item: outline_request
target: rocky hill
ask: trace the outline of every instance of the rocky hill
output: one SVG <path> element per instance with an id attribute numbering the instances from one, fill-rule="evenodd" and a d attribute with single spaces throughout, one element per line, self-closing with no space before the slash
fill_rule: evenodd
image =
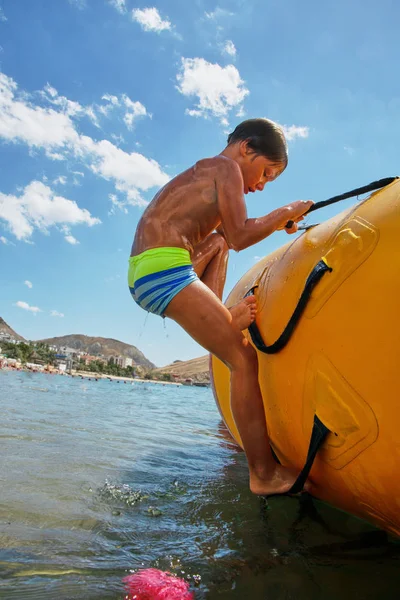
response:
<path id="1" fill-rule="evenodd" d="M 72 348 L 82 352 L 86 352 L 91 355 L 102 355 L 106 357 L 115 356 L 126 356 L 132 358 L 135 363 L 151 370 L 155 365 L 145 357 L 143 353 L 134 346 L 125 343 L 111 338 L 94 337 L 78 334 L 71 334 L 63 336 L 50 338 L 39 340 L 49 345 Z"/>
<path id="2" fill-rule="evenodd" d="M 0 334 L 7 334 L 12 338 L 16 340 L 23 341 L 27 341 L 23 337 L 18 334 L 5 322 L 3 318 L 0 317 Z"/>
<path id="3" fill-rule="evenodd" d="M 199 382 L 206 382 L 210 380 L 209 369 L 209 355 L 204 356 L 186 361 L 176 361 L 169 365 L 153 370 L 153 373 L 169 373 L 172 375 L 178 375 L 180 379 L 190 378 Z"/>
<path id="4" fill-rule="evenodd" d="M 181 379 L 191 378 L 195 381 L 202 382 L 207 382 L 210 380 L 209 369 L 209 355 L 204 356 L 186 361 L 176 361 L 171 364 L 157 369 L 154 364 L 145 357 L 143 353 L 134 346 L 111 338 L 93 337 L 80 334 L 71 334 L 63 336 L 43 339 L 36 341 L 41 341 L 49 345 L 72 348 L 95 356 L 102 355 L 106 357 L 115 356 L 126 356 L 131 357 L 136 364 L 142 366 L 147 370 L 151 370 L 155 373 L 170 373 L 176 375 Z M 23 337 L 18 334 L 0 317 L 0 334 L 3 332 L 10 335 L 14 339 L 22 341 L 26 341 Z"/>

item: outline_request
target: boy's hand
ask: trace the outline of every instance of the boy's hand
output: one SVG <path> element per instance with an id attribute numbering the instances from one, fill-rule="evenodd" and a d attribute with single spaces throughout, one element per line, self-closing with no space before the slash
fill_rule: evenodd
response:
<path id="1" fill-rule="evenodd" d="M 280 230 L 285 229 L 286 233 L 291 234 L 297 232 L 298 228 L 297 223 L 304 219 L 304 216 L 315 202 L 308 200 L 306 201 L 296 201 L 290 204 L 283 207 L 284 213 L 283 212 L 284 223 L 280 224 L 277 229 Z"/>

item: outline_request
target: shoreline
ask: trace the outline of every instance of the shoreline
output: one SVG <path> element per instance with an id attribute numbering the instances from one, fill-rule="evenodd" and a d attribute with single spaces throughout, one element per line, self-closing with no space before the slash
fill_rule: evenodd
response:
<path id="1" fill-rule="evenodd" d="M 74 372 L 65 374 L 74 377 L 76 376 L 85 378 L 94 379 L 104 379 L 115 380 L 134 383 L 136 382 L 145 383 L 152 383 L 166 385 L 182 386 L 183 384 L 179 382 L 167 381 L 155 380 L 151 379 L 133 378 L 112 375 L 91 373 L 87 372 L 73 371 Z"/>
<path id="2" fill-rule="evenodd" d="M 151 379 L 135 378 L 98 373 L 94 373 L 86 371 L 74 371 L 70 372 L 60 371 L 56 369 L 47 370 L 45 369 L 33 369 L 22 366 L 18 367 L 10 366 L 0 366 L 0 371 L 8 371 L 32 373 L 32 374 L 39 373 L 49 375 L 54 375 L 98 381 L 99 380 L 107 380 L 128 383 L 126 382 L 135 383 L 147 383 L 178 386 L 183 386 L 184 383 L 172 381 L 166 381 Z"/>

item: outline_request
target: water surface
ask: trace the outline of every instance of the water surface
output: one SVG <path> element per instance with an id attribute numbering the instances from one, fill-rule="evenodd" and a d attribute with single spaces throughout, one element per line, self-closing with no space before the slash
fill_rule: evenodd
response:
<path id="1" fill-rule="evenodd" d="M 198 600 L 290 600 L 355 600 L 399 599 L 399 546 L 371 526 L 320 503 L 288 498 L 272 498 L 267 505 L 248 491 L 245 455 L 227 440 L 210 389 L 136 383 L 130 384 L 45 375 L 0 371 L 0 599 L 122 600 L 125 595 L 121 581 L 132 569 L 154 567 L 168 570 L 190 580 Z"/>

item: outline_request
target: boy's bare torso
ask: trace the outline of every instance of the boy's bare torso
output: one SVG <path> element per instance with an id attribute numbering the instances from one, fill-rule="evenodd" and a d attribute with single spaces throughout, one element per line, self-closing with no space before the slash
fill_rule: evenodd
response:
<path id="1" fill-rule="evenodd" d="M 149 249 L 157 247 L 177 247 L 186 248 L 191 254 L 196 245 L 210 234 L 221 222 L 218 207 L 217 188 L 216 181 L 225 175 L 227 169 L 221 169 L 221 164 L 230 159 L 220 156 L 199 160 L 195 165 L 177 176 L 165 185 L 156 195 L 145 211 L 139 222 L 132 248 L 131 255 L 137 255 Z"/>

